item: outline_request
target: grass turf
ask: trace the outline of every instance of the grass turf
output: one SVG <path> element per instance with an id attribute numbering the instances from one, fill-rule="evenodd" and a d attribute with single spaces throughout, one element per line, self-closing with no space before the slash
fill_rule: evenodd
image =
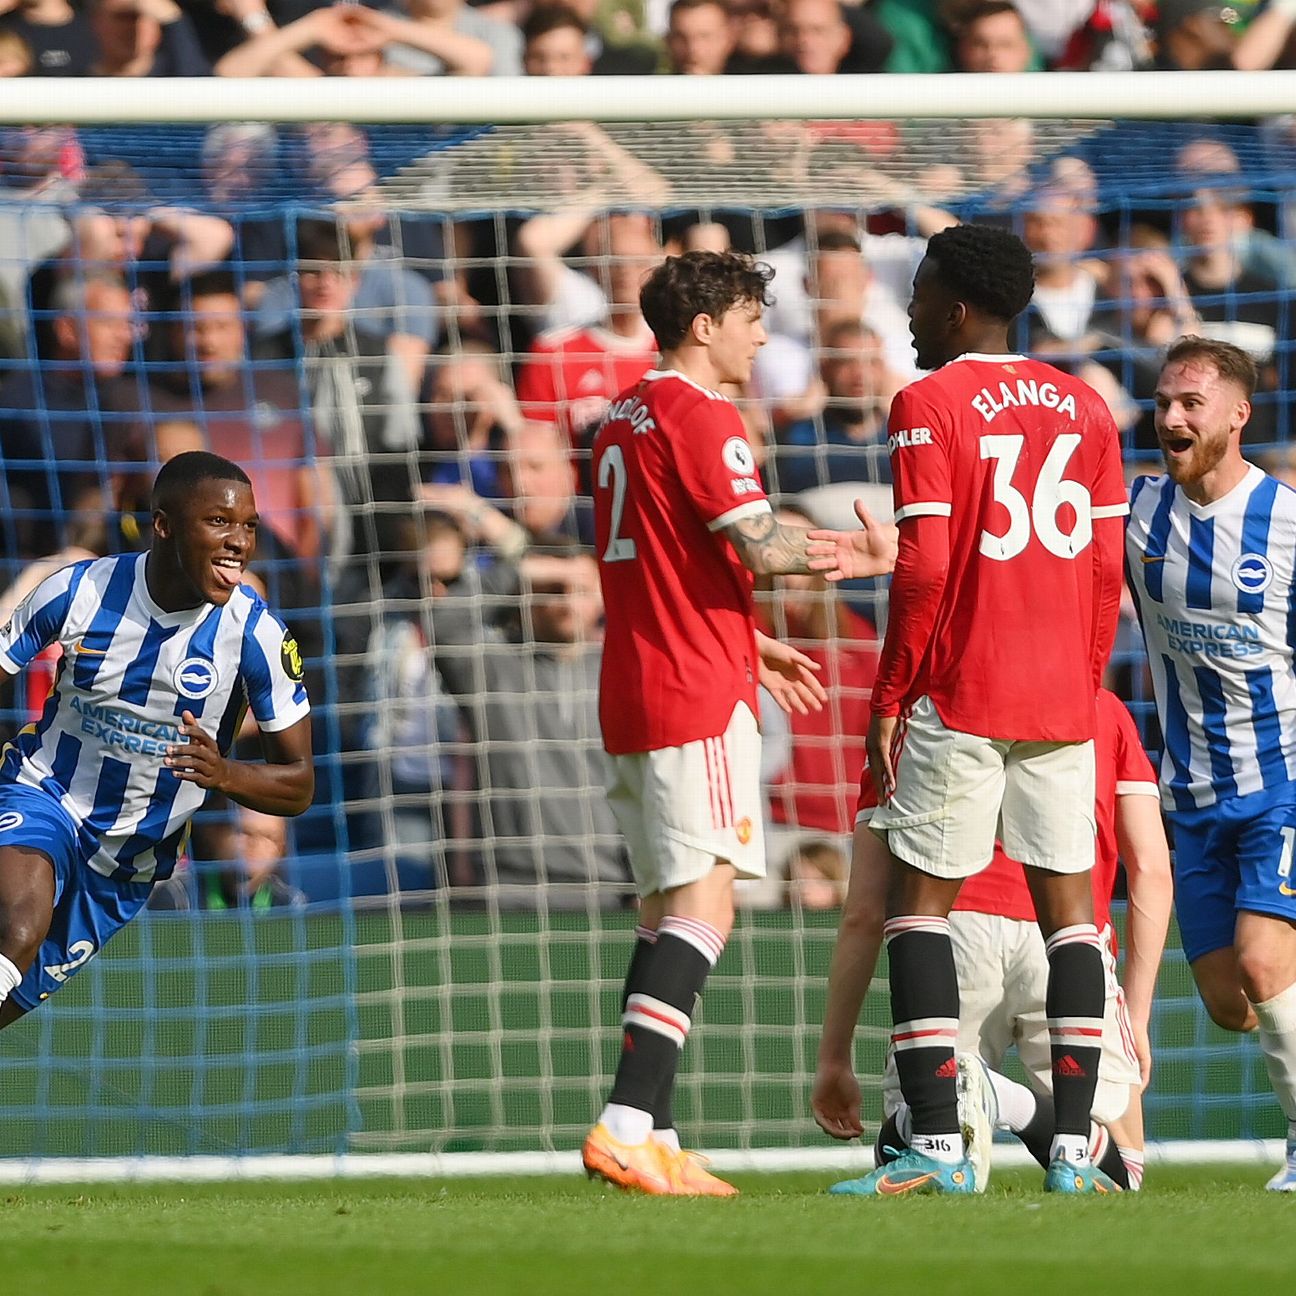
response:
<path id="1" fill-rule="evenodd" d="M 1048 1290 L 1084 1293 L 1291 1293 L 1290 1245 L 1296 1199 L 1261 1191 L 1268 1172 L 1255 1167 L 1153 1168 L 1146 1193 L 1108 1199 L 1045 1198 L 1036 1172 L 1001 1172 L 983 1198 L 874 1201 L 825 1197 L 831 1174 L 735 1176 L 744 1194 L 732 1201 L 665 1201 L 625 1196 L 574 1178 L 0 1189 L 1 1282 L 5 1291 L 86 1291 L 98 1296 L 332 1296 L 401 1296 L 434 1292 L 623 1296 L 691 1290 L 708 1293 L 921 1292 L 928 1286 L 958 1296 Z"/>

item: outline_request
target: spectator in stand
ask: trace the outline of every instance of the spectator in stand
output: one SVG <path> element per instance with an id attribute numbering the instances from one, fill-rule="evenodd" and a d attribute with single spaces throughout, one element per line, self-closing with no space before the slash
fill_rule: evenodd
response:
<path id="1" fill-rule="evenodd" d="M 639 309 L 639 290 L 645 276 L 661 261 L 664 251 L 648 216 L 625 214 L 598 220 L 585 232 L 585 248 L 596 256 L 599 276 L 607 291 L 554 257 L 528 267 L 525 279 L 539 292 L 554 291 L 550 309 L 570 311 L 572 322 L 540 334 L 530 348 L 517 376 L 517 394 L 526 416 L 558 423 L 575 445 L 584 431 L 601 418 L 610 400 L 635 382 L 653 366 L 659 348 Z M 518 236 L 519 246 L 537 247 L 534 225 L 550 218 L 538 217 L 523 227 Z M 599 313 L 586 323 L 580 316 Z"/>
<path id="2" fill-rule="evenodd" d="M 668 71 L 680 75 L 720 75 L 727 72 L 737 44 L 737 26 L 723 0 L 674 0 L 669 10 L 669 23 L 665 41 Z"/>
<path id="3" fill-rule="evenodd" d="M 498 463 L 510 435 L 522 428 L 523 416 L 513 391 L 505 381 L 502 357 L 485 343 L 468 342 L 458 351 L 433 359 L 421 455 L 421 475 L 424 483 L 468 485 L 476 495 L 487 499 L 499 497 Z"/>
<path id="4" fill-rule="evenodd" d="M 577 494 L 575 467 L 566 438 L 553 424 L 527 420 L 507 437 L 506 450 L 498 469 L 500 496 L 492 502 L 482 498 L 468 486 L 456 483 L 425 483 L 419 494 L 423 503 L 452 517 L 472 542 L 485 545 L 494 552 L 514 560 L 539 538 L 557 533 L 585 537 L 593 534 L 588 499 Z"/>
<path id="5" fill-rule="evenodd" d="M 88 15 L 97 48 L 90 74 L 105 77 L 189 77 L 210 75 L 212 70 L 204 55 L 192 22 L 174 0 L 88 0 Z"/>
<path id="6" fill-rule="evenodd" d="M 819 356 L 819 377 L 812 389 L 821 409 L 787 427 L 774 459 L 778 493 L 791 494 L 826 484 L 859 481 L 889 483 L 891 478 L 887 444 L 886 420 L 892 399 L 908 380 L 888 368 L 880 339 L 875 331 L 854 319 L 840 319 L 826 328 Z"/>
<path id="7" fill-rule="evenodd" d="M 1086 190 L 1080 187 L 1051 184 L 1042 187 L 1032 198 L 1022 220 L 1022 238 L 1033 254 L 1037 286 L 1030 305 L 1018 322 L 1023 351 L 1031 353 L 1072 354 L 1087 352 L 1092 319 L 1107 272 L 1103 262 L 1092 255 L 1099 228 Z"/>
<path id="8" fill-rule="evenodd" d="M 647 75 L 656 71 L 660 53 L 655 37 L 644 34 L 642 22 L 644 11 L 658 1 L 652 0 L 644 7 L 635 0 L 556 0 L 563 7 L 570 8 L 587 29 L 587 46 L 593 75 Z M 555 0 L 537 0 L 536 8 L 546 7 Z"/>
<path id="9" fill-rule="evenodd" d="M 445 47 L 448 37 L 462 43 L 465 51 L 470 41 L 483 43 L 491 53 L 486 74 L 497 76 L 521 75 L 522 38 L 515 25 L 496 20 L 461 0 L 403 0 L 403 11 L 413 25 Z M 454 74 L 452 69 L 476 65 L 478 56 L 461 53 L 453 60 L 437 50 L 405 42 L 389 50 L 387 57 L 395 66 L 407 68 L 420 75 L 441 75 Z M 401 17 L 401 9 L 392 6 L 388 12 Z"/>
<path id="10" fill-rule="evenodd" d="M 146 315 L 168 297 L 173 285 L 199 271 L 221 264 L 233 246 L 233 227 L 219 217 L 182 208 L 158 206 L 134 168 L 123 162 L 106 162 L 90 169 L 79 187 L 81 203 L 72 218 L 70 234 L 56 254 L 33 268 L 25 293 L 34 314 L 32 334 L 34 354 L 47 355 L 51 343 L 48 323 L 51 295 L 58 283 L 90 271 L 105 270 L 121 274 L 132 292 L 137 310 Z"/>
<path id="11" fill-rule="evenodd" d="M 314 425 L 317 454 L 326 458 L 333 475 L 333 495 L 337 502 L 330 555 L 338 569 L 351 557 L 379 558 L 397 551 L 400 531 L 397 506 L 412 499 L 410 459 L 418 444 L 418 423 L 407 366 L 383 333 L 366 330 L 353 314 L 360 275 L 335 224 L 307 219 L 298 226 L 296 273 L 299 308 L 294 323 L 277 333 L 258 338 L 253 353 L 260 359 L 299 363 Z M 381 572 L 357 563 L 374 598 L 379 597 Z"/>
<path id="12" fill-rule="evenodd" d="M 51 329 L 53 349 L 47 360 L 13 371 L 0 387 L 0 458 L 5 462 L 9 509 L 15 513 L 19 553 L 32 558 L 60 547 L 71 500 L 83 497 L 86 486 L 98 486 L 102 506 L 112 497 L 111 478 L 132 456 L 129 427 L 139 400 L 134 383 L 124 377 L 135 344 L 135 313 L 130 292 L 119 274 L 101 270 L 63 281 L 53 294 Z"/>
<path id="13" fill-rule="evenodd" d="M 1232 68 L 1237 42 L 1237 10 L 1230 11 L 1216 0 L 1158 0 L 1155 19 L 1156 67 L 1165 70 L 1207 70 Z"/>
<path id="14" fill-rule="evenodd" d="M 198 873 L 200 907 L 210 910 L 249 909 L 257 911 L 281 907 L 302 908 L 307 902 L 306 895 L 283 878 L 282 869 L 288 854 L 288 824 L 286 819 L 235 805 L 229 837 L 232 849 L 227 858 L 204 866 Z"/>
<path id="15" fill-rule="evenodd" d="M 523 49 L 522 64 L 525 75 L 535 77 L 564 76 L 589 76 L 593 71 L 593 62 L 588 45 L 590 29 L 581 17 L 566 4 L 546 4 L 535 7 L 522 25 Z"/>
<path id="16" fill-rule="evenodd" d="M 485 771 L 480 807 L 482 824 L 490 826 L 482 850 L 482 881 L 497 888 L 494 896 L 503 907 L 585 908 L 622 902 L 628 877 L 624 847 L 606 798 L 608 771 L 597 715 L 602 609 L 596 561 L 572 543 L 554 539 L 514 563 L 500 561 L 481 578 L 499 613 L 484 622 L 480 587 L 456 588 L 433 603 L 430 625 L 434 659 L 446 686 L 457 698 Z"/>
<path id="17" fill-rule="evenodd" d="M 877 667 L 879 646 L 874 627 L 834 595 L 824 577 L 816 575 L 781 576 L 776 585 L 768 578 L 758 577 L 757 626 L 760 631 L 801 650 L 820 666 L 819 680 L 829 692 L 823 710 L 791 713 L 791 762 L 769 792 L 769 808 L 774 827 L 766 842 L 772 876 L 783 876 L 786 858 L 808 838 L 826 838 L 840 849 L 849 850 L 859 770 L 863 764 L 871 690 Z M 778 509 L 776 519 L 785 526 L 813 528 L 816 523 L 795 509 Z"/>
<path id="18" fill-rule="evenodd" d="M 1153 67 L 1155 57 L 1152 28 L 1156 14 L 1156 0 L 1093 0 L 1087 17 L 1074 29 L 1053 64 L 1058 70 L 1131 71 Z M 1041 48 L 1049 52 L 1040 39 Z M 1051 5 L 1054 0 L 1044 0 Z"/>
<path id="19" fill-rule="evenodd" d="M 324 549 L 324 530 L 331 514 L 329 475 L 314 464 L 301 417 L 297 379 L 286 369 L 249 363 L 247 333 L 234 276 L 225 269 L 200 274 L 176 290 L 168 304 L 169 362 L 150 384 L 147 404 L 153 416 L 189 416 L 204 428 L 208 441 L 242 466 L 252 480 L 262 526 L 259 547 L 270 533 L 280 556 L 313 561 Z M 275 606 L 301 606 L 281 593 L 275 594 Z"/>
<path id="20" fill-rule="evenodd" d="M 465 571 L 466 539 L 458 524 L 444 512 L 417 513 L 410 521 L 417 534 L 408 546 L 411 555 L 385 587 L 381 621 L 374 627 L 365 651 L 366 696 L 372 707 L 358 750 L 373 754 L 366 796 L 390 798 L 392 822 L 386 832 L 380 824 L 377 839 L 391 845 L 395 872 L 389 890 L 400 889 L 407 868 L 414 868 L 416 889 L 472 885 L 477 872 L 465 844 L 473 835 L 469 793 L 472 787 L 472 765 L 462 749 L 467 737 L 458 707 L 446 689 L 432 659 L 436 601 L 455 587 L 466 594 L 473 574 Z"/>
<path id="21" fill-rule="evenodd" d="M 784 0 L 779 19 L 780 56 L 770 61 L 765 71 L 826 75 L 838 73 L 870 73 L 883 71 L 893 45 L 892 37 L 866 5 L 842 5 L 836 0 Z"/>
<path id="22" fill-rule="evenodd" d="M 735 25 L 735 50 L 725 71 L 730 74 L 751 74 L 765 72 L 778 57 L 780 37 L 772 0 L 733 0 L 728 7 Z"/>
<path id="23" fill-rule="evenodd" d="M 97 52 L 95 36 L 88 18 L 66 0 L 18 0 L 7 5 L 0 29 L 20 37 L 27 47 L 30 72 L 25 74 L 40 76 L 85 76 L 90 74 Z"/>
<path id="24" fill-rule="evenodd" d="M 13 78 L 26 77 L 33 74 L 34 64 L 32 50 L 23 37 L 14 32 L 0 28 L 0 78 Z"/>
<path id="25" fill-rule="evenodd" d="M 391 225 L 385 213 L 358 202 L 337 205 L 335 219 L 316 222 L 326 231 L 333 231 L 340 238 L 357 281 L 352 308 L 355 327 L 387 338 L 387 349 L 405 364 L 410 388 L 417 393 L 422 388 L 428 356 L 440 337 L 440 322 L 434 291 L 424 277 L 405 267 L 389 242 L 378 244 L 378 235 L 391 236 Z M 296 297 L 291 273 L 267 281 L 257 309 L 255 329 L 258 336 L 274 335 L 292 327 Z M 352 126 L 320 127 L 320 131 L 355 132 Z"/>
<path id="26" fill-rule="evenodd" d="M 945 18 L 955 34 L 955 65 L 957 71 L 972 73 L 1018 73 L 1039 68 L 1040 64 L 1031 43 L 1029 31 L 1017 5 L 1008 0 L 951 0 L 944 7 Z"/>
<path id="27" fill-rule="evenodd" d="M 848 874 L 848 856 L 837 846 L 825 840 L 810 840 L 793 850 L 786 863 L 786 905 L 793 909 L 821 911 L 839 908 L 845 899 Z"/>
<path id="28" fill-rule="evenodd" d="M 449 75 L 490 75 L 493 56 L 489 44 L 473 36 L 460 36 L 453 26 L 416 22 L 354 4 L 341 3 L 312 11 L 284 27 L 263 29 L 219 60 L 214 70 L 217 76 L 233 77 L 402 76 L 417 75 L 392 52 L 395 46 L 407 47 L 440 59 Z M 318 50 L 319 66 L 306 55 Z"/>
<path id="29" fill-rule="evenodd" d="M 874 274 L 868 253 L 861 255 L 861 238 L 850 230 L 855 218 L 847 215 L 840 223 L 817 222 L 814 249 L 808 253 L 803 284 L 806 314 L 790 309 L 771 318 L 769 340 L 757 355 L 753 371 L 755 390 L 767 402 L 776 433 L 804 418 L 812 417 L 823 404 L 816 353 L 830 325 L 843 320 L 865 323 L 882 342 L 887 366 L 907 382 L 917 375 L 905 312 L 890 284 L 904 282 L 904 273 L 922 255 L 923 241 L 896 235 L 871 238 L 868 247 L 886 255 L 878 258 L 878 272 Z M 780 248 L 775 283 L 781 285 L 780 273 L 797 265 L 797 253 Z"/>

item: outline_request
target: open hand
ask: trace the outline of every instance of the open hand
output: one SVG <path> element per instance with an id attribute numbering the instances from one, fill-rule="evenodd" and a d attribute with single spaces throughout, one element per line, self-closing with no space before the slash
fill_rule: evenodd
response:
<path id="1" fill-rule="evenodd" d="M 826 690 L 817 676 L 821 666 L 807 655 L 787 644 L 758 633 L 757 646 L 760 660 L 759 681 L 785 713 L 807 715 L 812 711 L 820 711 L 827 698 Z"/>
<path id="2" fill-rule="evenodd" d="M 893 524 L 881 522 L 870 513 L 862 500 L 857 499 L 853 508 L 863 527 L 859 532 L 842 532 L 816 528 L 808 533 L 807 553 L 811 570 L 820 573 L 830 582 L 889 574 L 894 569 L 897 551 L 897 529 Z"/>

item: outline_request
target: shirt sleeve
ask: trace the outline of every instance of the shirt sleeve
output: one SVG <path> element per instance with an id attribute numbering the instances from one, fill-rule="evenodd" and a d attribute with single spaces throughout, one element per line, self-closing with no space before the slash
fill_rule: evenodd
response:
<path id="1" fill-rule="evenodd" d="M 251 710 L 260 728 L 267 732 L 277 732 L 287 729 L 307 715 L 310 709 L 303 678 L 304 670 L 301 654 L 294 637 L 276 616 L 261 606 L 259 616 L 254 610 L 244 634 L 241 669 Z"/>
<path id="2" fill-rule="evenodd" d="M 912 386 L 901 391 L 893 400 L 888 423 L 888 443 L 891 459 L 896 524 L 920 516 L 951 517 L 953 500 L 949 456 L 936 411 L 928 400 Z"/>
<path id="3" fill-rule="evenodd" d="M 1120 444 L 1120 433 L 1108 412 L 1104 408 L 1098 415 L 1102 445 L 1092 490 L 1091 515 L 1094 519 L 1124 517 L 1129 513 L 1129 499 L 1125 483 Z"/>
<path id="4" fill-rule="evenodd" d="M 1115 736 L 1116 792 L 1118 796 L 1137 795 L 1159 796 L 1156 774 L 1143 746 L 1135 721 L 1125 704 L 1114 698 L 1109 702 L 1115 721 Z"/>
<path id="5" fill-rule="evenodd" d="M 700 396 L 698 402 L 684 413 L 685 432 L 675 440 L 676 465 L 681 481 L 702 520 L 714 533 L 742 518 L 770 511 L 770 506 L 742 420 L 733 404 L 725 399 Z"/>
<path id="6" fill-rule="evenodd" d="M 0 669 L 12 675 L 19 673 L 45 648 L 60 638 L 65 626 L 77 591 L 89 563 L 81 562 L 62 568 L 46 578 L 23 600 L 0 630 Z"/>

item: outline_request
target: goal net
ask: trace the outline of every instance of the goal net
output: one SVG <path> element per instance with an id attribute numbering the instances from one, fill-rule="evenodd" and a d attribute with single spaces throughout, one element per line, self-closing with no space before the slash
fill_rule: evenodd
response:
<path id="1" fill-rule="evenodd" d="M 633 86 L 441 85 L 393 107 L 390 86 L 285 85 L 68 87 L 0 101 L 0 584 L 17 589 L 70 558 L 146 546 L 149 477 L 168 455 L 205 445 L 244 464 L 258 492 L 264 541 L 253 572 L 302 645 L 315 722 L 316 803 L 286 830 L 215 803 L 200 814 L 188 852 L 143 915 L 40 1009 L 0 1036 L 0 1174 L 20 1176 L 176 1157 L 173 1168 L 315 1153 L 399 1169 L 379 1154 L 570 1154 L 599 1109 L 616 1062 L 621 984 L 636 921 L 623 848 L 606 805 L 594 701 L 599 653 L 588 500 L 588 437 L 608 399 L 651 365 L 654 347 L 635 309 L 637 281 L 665 250 L 737 246 L 775 266 L 769 342 L 738 401 L 777 503 L 823 525 L 846 521 L 854 497 L 889 508 L 885 413 L 891 393 L 915 376 L 903 309 L 925 236 L 956 218 L 990 221 L 1022 232 L 1042 270 L 1020 346 L 1081 373 L 1105 395 L 1122 429 L 1131 473 L 1155 461 L 1149 402 L 1159 353 L 1181 331 L 1229 338 L 1262 366 L 1250 451 L 1270 470 L 1289 476 L 1296 124 L 1272 112 L 1291 88 L 1281 74 L 1174 81 L 1137 78 L 885 78 L 885 85 L 733 80 L 643 107 Z M 776 1163 L 778 1149 L 830 1160 L 808 1105 L 886 589 L 867 582 L 834 596 L 792 579 L 758 593 L 763 623 L 824 660 L 832 701 L 821 718 L 765 721 L 771 883 L 744 889 L 734 935 L 712 978 L 684 1060 L 677 1116 L 691 1144 Z M 1152 1023 L 1157 1072 L 1145 1100 L 1150 1139 L 1230 1148 L 1283 1133 L 1255 1047 L 1208 1024 L 1173 936 Z M 867 999 L 855 1050 L 867 1122 L 877 1124 L 888 1012 L 884 963 Z M 1126 617 L 1110 679 L 1159 746 L 1138 632 Z M 41 658 L 0 697 L 5 737 L 38 716 L 58 664 Z"/>

